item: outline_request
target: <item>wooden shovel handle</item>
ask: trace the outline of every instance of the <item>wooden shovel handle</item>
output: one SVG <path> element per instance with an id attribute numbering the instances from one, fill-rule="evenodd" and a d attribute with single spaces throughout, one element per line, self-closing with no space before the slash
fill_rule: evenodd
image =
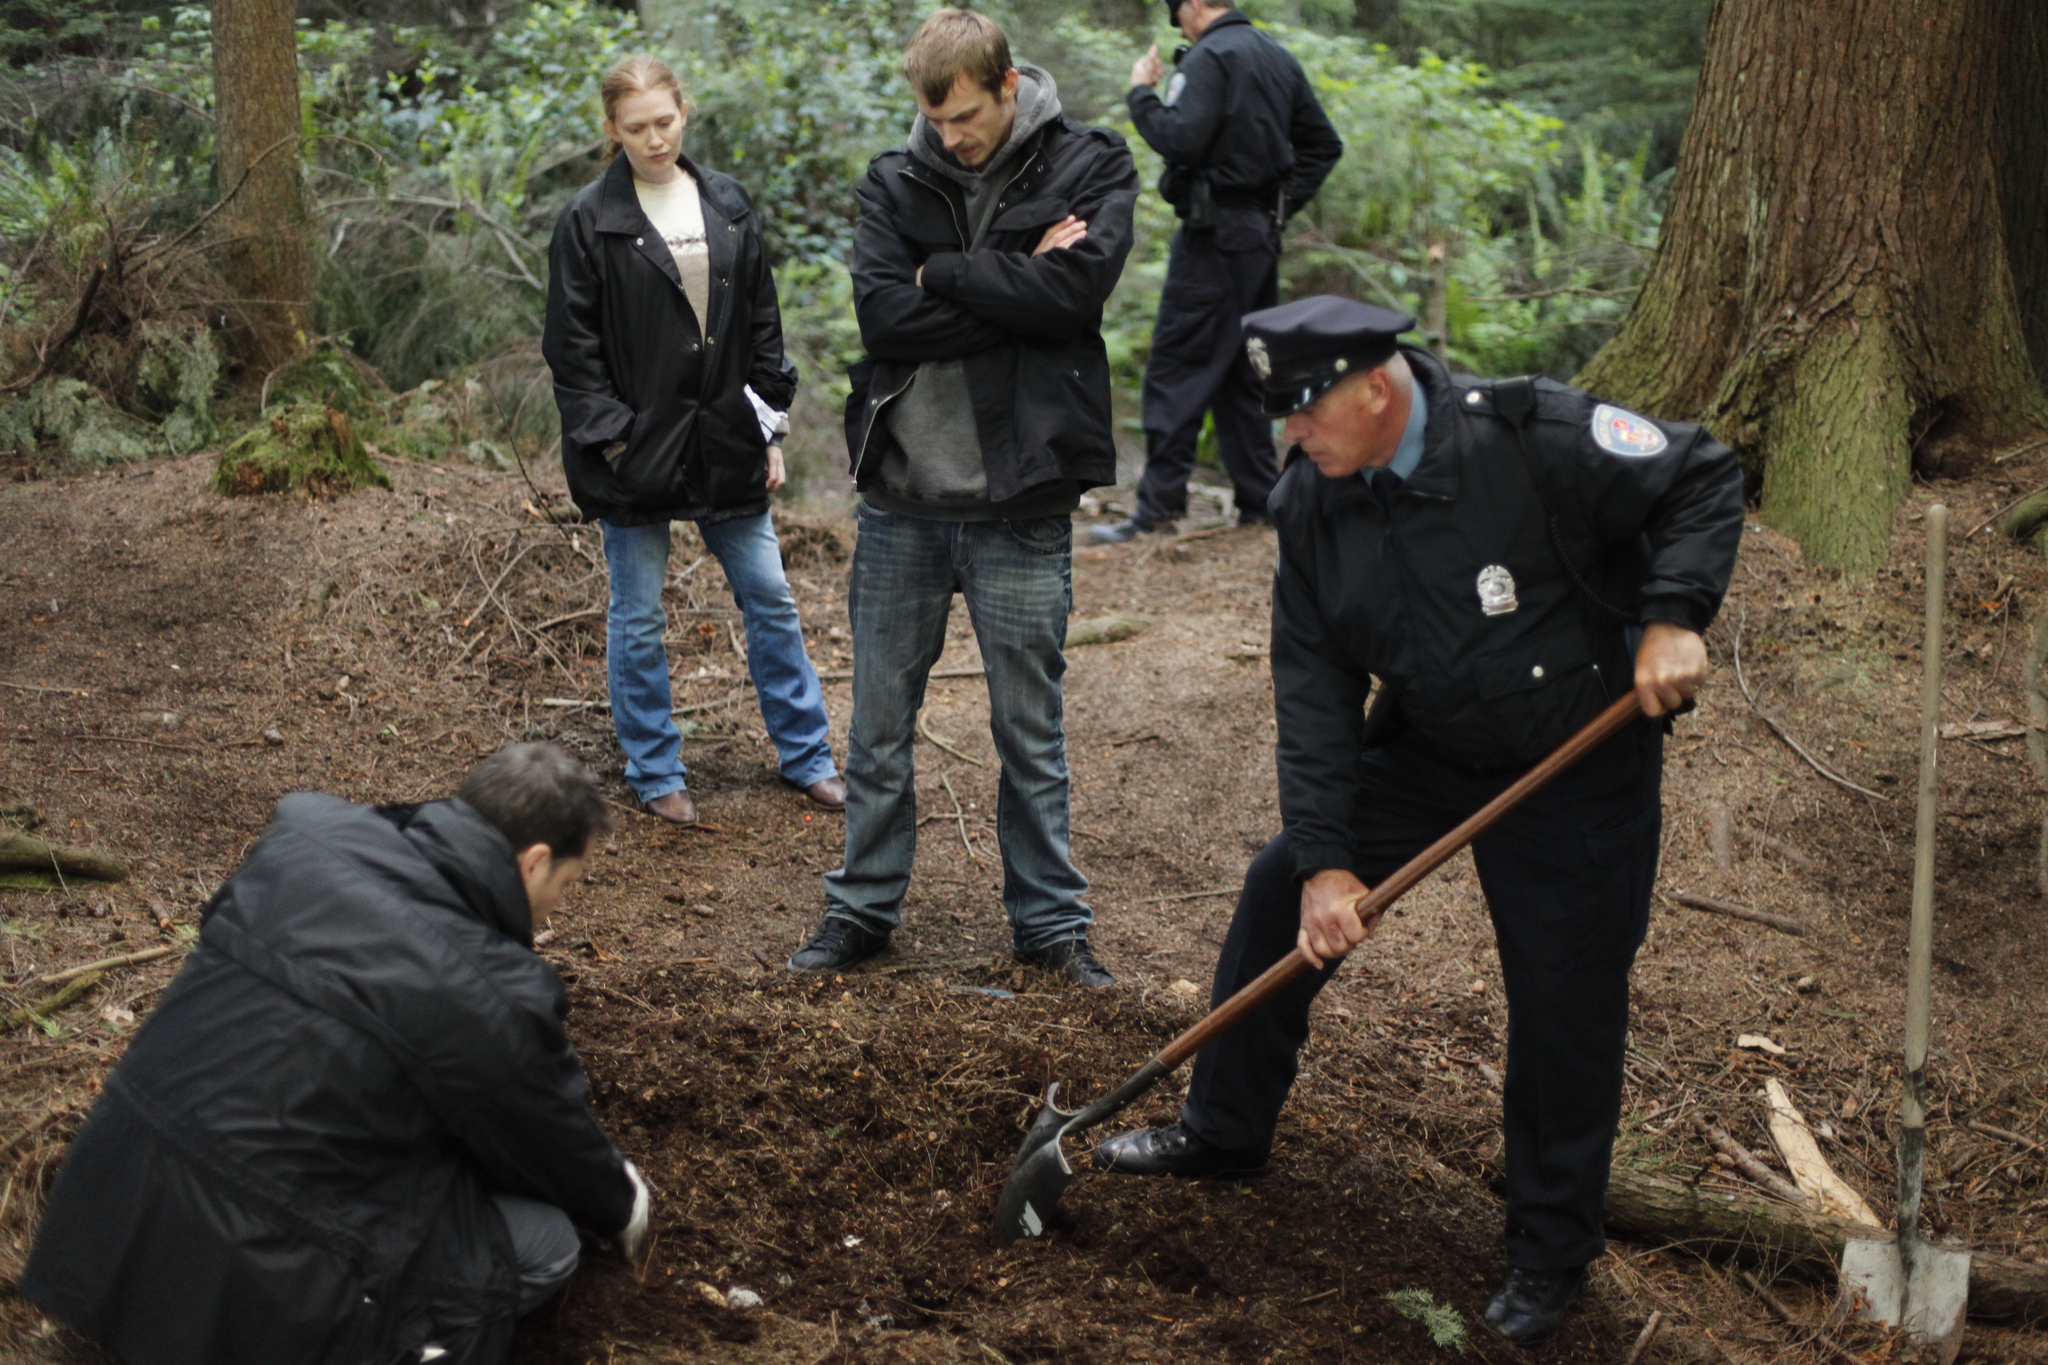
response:
<path id="1" fill-rule="evenodd" d="M 1356 899 L 1355 909 L 1362 921 L 1372 922 L 1424 878 L 1545 783 L 1641 715 L 1639 699 L 1633 689 L 1502 792 L 1374 888 Z M 1167 1045 L 1154 1059 L 1169 1071 L 1187 1059 L 1274 995 L 1309 965 L 1299 946 Z"/>

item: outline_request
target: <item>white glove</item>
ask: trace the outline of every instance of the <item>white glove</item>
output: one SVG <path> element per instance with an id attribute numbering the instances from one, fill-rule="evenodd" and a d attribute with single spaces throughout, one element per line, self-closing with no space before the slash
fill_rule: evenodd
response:
<path id="1" fill-rule="evenodd" d="M 624 1163 L 624 1170 L 634 1189 L 634 1198 L 630 1220 L 618 1237 L 622 1251 L 630 1262 L 638 1263 L 645 1248 L 651 1215 L 651 1189 L 632 1162 Z"/>

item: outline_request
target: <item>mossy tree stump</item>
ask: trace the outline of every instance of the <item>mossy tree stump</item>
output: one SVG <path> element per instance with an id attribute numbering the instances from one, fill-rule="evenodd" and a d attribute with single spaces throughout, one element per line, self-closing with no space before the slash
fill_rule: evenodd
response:
<path id="1" fill-rule="evenodd" d="M 345 413 L 317 402 L 296 402 L 273 410 L 263 421 L 228 446 L 221 455 L 213 487 L 221 496 L 236 497 L 302 488 L 317 495 L 336 495 L 360 486 L 390 487 L 389 479 L 371 459 Z"/>

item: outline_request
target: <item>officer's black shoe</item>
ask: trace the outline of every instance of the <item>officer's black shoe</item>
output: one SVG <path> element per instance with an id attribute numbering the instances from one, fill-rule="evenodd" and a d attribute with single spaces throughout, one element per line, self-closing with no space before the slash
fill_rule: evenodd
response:
<path id="1" fill-rule="evenodd" d="M 1092 544 L 1126 544 L 1141 535 L 1154 533 L 1171 527 L 1171 522 L 1156 525 L 1142 524 L 1134 517 L 1110 526 L 1097 525 L 1089 528 L 1088 537 Z"/>
<path id="2" fill-rule="evenodd" d="M 1492 1298 L 1483 1315 L 1486 1326 L 1500 1338 L 1517 1345 L 1533 1345 L 1551 1336 L 1558 1328 L 1584 1285 L 1585 1266 L 1569 1270 L 1546 1272 L 1510 1269 L 1502 1289 Z"/>
<path id="3" fill-rule="evenodd" d="M 1241 509 L 1238 513 L 1237 523 L 1238 527 L 1261 527 L 1273 525 L 1271 517 L 1264 509 Z"/>
<path id="4" fill-rule="evenodd" d="M 889 945 L 889 935 L 872 933 L 851 919 L 829 915 L 810 939 L 791 956 L 786 965 L 790 971 L 804 973 L 841 972 L 882 952 Z"/>
<path id="5" fill-rule="evenodd" d="M 1247 1179 L 1264 1175 L 1268 1164 L 1268 1152 L 1257 1149 L 1227 1149 L 1213 1146 L 1177 1122 L 1161 1128 L 1136 1130 L 1113 1137 L 1096 1148 L 1093 1159 L 1099 1169 L 1116 1174 L 1194 1178 Z"/>
<path id="6" fill-rule="evenodd" d="M 1076 937 L 1059 941 L 1031 953 L 1019 952 L 1015 955 L 1019 962 L 1049 971 L 1083 987 L 1100 988 L 1114 985 L 1116 979 L 1095 957 L 1086 938 Z"/>

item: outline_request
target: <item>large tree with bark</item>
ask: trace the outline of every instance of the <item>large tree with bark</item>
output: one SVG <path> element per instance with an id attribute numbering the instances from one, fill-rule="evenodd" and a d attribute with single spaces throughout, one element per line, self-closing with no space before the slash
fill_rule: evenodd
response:
<path id="1" fill-rule="evenodd" d="M 1578 379 L 1583 386 L 1666 417 L 1698 418 L 1741 451 L 1768 518 L 1820 560 L 1862 573 L 1879 564 L 1914 464 L 1969 458 L 2048 426 L 2048 3 L 2022 0 L 1716 0 L 1704 62 L 1656 258 L 1625 326 Z"/>
<path id="2" fill-rule="evenodd" d="M 245 363 L 265 373 L 303 348 L 312 329 L 310 224 L 301 171 L 301 125 L 293 0 L 212 0 L 212 32 L 216 103 L 216 177 L 219 193 L 232 198 L 222 214 L 228 229 L 226 267 L 237 298 L 229 311 L 238 324 L 229 331 L 230 345 Z"/>

